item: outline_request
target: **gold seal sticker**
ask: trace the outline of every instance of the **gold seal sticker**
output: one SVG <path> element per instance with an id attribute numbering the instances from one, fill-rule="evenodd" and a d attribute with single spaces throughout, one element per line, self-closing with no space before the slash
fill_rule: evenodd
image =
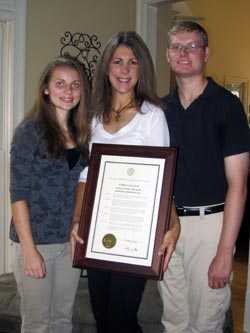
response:
<path id="1" fill-rule="evenodd" d="M 102 242 L 104 247 L 108 249 L 113 248 L 116 244 L 116 237 L 112 234 L 107 234 L 103 237 Z"/>

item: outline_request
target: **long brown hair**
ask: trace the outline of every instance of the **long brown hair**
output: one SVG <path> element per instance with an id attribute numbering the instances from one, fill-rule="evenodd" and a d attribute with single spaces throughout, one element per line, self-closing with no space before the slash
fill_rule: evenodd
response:
<path id="1" fill-rule="evenodd" d="M 90 102 L 89 84 L 83 67 L 76 59 L 67 56 L 65 57 L 58 57 L 49 63 L 44 70 L 40 78 L 38 89 L 38 94 L 35 105 L 31 112 L 25 117 L 34 119 L 42 130 L 43 138 L 47 145 L 49 156 L 57 158 L 64 155 L 66 140 L 58 123 L 56 116 L 55 108 L 50 101 L 49 96 L 45 94 L 45 89 L 47 89 L 53 73 L 56 68 L 63 67 L 73 69 L 78 72 L 80 79 L 80 87 L 81 91 L 79 104 L 70 110 L 67 121 L 67 125 L 70 136 L 72 140 L 80 150 L 83 155 L 86 154 L 89 135 L 89 118 L 88 114 Z"/>
<path id="2" fill-rule="evenodd" d="M 107 43 L 97 66 L 93 84 L 92 105 L 94 113 L 99 117 L 107 121 L 110 119 L 112 96 L 112 88 L 107 74 L 108 72 L 111 59 L 115 51 L 119 46 L 123 45 L 131 49 L 137 59 L 139 66 L 139 78 L 135 88 L 135 101 L 137 106 L 140 107 L 143 101 L 148 101 L 156 105 L 159 105 L 159 99 L 156 93 L 156 82 L 153 62 L 149 51 L 142 38 L 134 31 L 128 31 L 126 32 L 120 32 L 112 36 L 110 40 Z"/>

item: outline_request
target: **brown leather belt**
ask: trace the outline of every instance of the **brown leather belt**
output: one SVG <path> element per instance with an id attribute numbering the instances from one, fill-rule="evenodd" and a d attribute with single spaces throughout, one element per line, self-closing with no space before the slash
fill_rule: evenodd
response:
<path id="1" fill-rule="evenodd" d="M 197 216 L 202 215 L 202 211 L 204 211 L 204 215 L 212 214 L 216 213 L 221 212 L 224 210 L 224 204 L 218 204 L 220 205 L 216 205 L 208 207 L 203 208 L 191 207 L 184 207 L 178 206 L 176 207 L 177 213 L 180 216 Z"/>

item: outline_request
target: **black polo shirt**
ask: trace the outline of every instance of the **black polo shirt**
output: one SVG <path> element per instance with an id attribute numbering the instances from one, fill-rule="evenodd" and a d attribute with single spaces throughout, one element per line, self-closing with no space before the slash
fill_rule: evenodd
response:
<path id="1" fill-rule="evenodd" d="M 170 132 L 170 141 L 172 146 L 179 148 L 174 192 L 176 205 L 199 206 L 215 204 L 224 202 L 227 187 L 224 170 L 224 159 L 225 157 L 250 151 L 250 133 L 245 113 L 241 103 L 238 98 L 222 87 L 217 84 L 210 78 L 208 78 L 208 83 L 203 93 L 186 109 L 183 108 L 178 97 L 177 91 L 163 98 L 163 104 Z"/>

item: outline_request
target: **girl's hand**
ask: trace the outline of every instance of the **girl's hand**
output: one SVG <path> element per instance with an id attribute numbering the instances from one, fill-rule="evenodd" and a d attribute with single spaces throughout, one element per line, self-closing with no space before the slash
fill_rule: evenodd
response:
<path id="1" fill-rule="evenodd" d="M 32 248 L 34 249 L 29 249 L 23 250 L 24 264 L 24 274 L 27 276 L 38 279 L 43 278 L 46 276 L 46 268 L 44 260 L 42 256 L 36 248 Z"/>
<path id="2" fill-rule="evenodd" d="M 81 244 L 85 243 L 84 242 L 83 239 L 79 237 L 78 233 L 79 227 L 79 222 L 73 222 L 71 231 L 70 236 L 70 240 L 71 254 L 72 260 L 74 256 L 74 253 L 76 245 L 77 242 Z"/>

